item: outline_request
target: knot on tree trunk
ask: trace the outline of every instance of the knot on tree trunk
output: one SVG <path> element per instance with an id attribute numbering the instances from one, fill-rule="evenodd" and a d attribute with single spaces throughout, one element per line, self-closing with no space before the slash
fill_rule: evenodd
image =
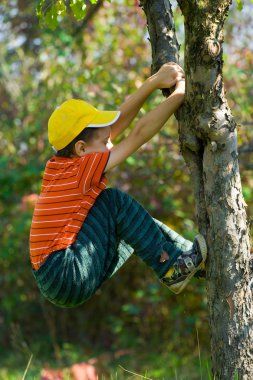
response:
<path id="1" fill-rule="evenodd" d="M 196 128 L 197 130 L 203 138 L 209 141 L 212 141 L 212 151 L 216 151 L 218 145 L 226 143 L 229 139 L 230 134 L 234 131 L 236 127 L 236 123 L 229 113 L 224 103 L 220 108 L 214 109 L 210 113 L 210 111 L 199 115 L 196 119 Z"/>
<path id="2" fill-rule="evenodd" d="M 204 47 L 205 53 L 205 61 L 209 60 L 211 56 L 212 61 L 213 60 L 215 59 L 220 55 L 221 49 L 221 45 L 217 39 L 208 37 L 208 38 L 205 39 L 205 49 Z"/>

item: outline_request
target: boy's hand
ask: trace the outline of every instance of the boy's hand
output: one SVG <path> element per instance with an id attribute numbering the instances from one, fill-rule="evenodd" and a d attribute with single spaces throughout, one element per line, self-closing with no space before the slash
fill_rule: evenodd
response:
<path id="1" fill-rule="evenodd" d="M 178 79 L 177 79 L 175 87 L 175 91 L 180 92 L 183 94 L 185 94 L 185 80 L 184 78 L 180 78 Z"/>
<path id="2" fill-rule="evenodd" d="M 166 88 L 170 88 L 174 86 L 180 79 L 184 78 L 185 75 L 183 69 L 177 64 L 173 62 L 169 62 L 163 65 L 162 65 L 158 72 L 151 77 L 154 81 L 157 88 L 161 89 Z"/>

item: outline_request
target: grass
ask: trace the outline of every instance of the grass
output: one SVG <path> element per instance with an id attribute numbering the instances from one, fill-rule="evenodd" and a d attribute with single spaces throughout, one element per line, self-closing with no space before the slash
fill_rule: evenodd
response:
<path id="1" fill-rule="evenodd" d="M 24 373 L 22 377 L 22 380 L 25 380 L 25 378 L 27 374 L 29 368 L 33 357 L 33 356 L 32 354 L 27 364 L 27 366 Z"/>
<path id="2" fill-rule="evenodd" d="M 196 329 L 197 341 L 197 346 L 190 356 L 180 354 L 171 350 L 163 350 L 159 352 L 151 347 L 145 346 L 145 352 L 141 350 L 128 350 L 119 357 L 114 356 L 108 352 L 97 352 L 95 356 L 98 360 L 98 364 L 104 369 L 100 371 L 99 380 L 203 380 L 215 380 L 211 373 L 209 355 L 207 352 L 201 352 L 198 333 Z M 59 369 L 63 370 L 65 380 L 71 380 L 69 367 L 73 364 L 87 361 L 91 356 L 84 353 L 82 348 L 66 344 L 62 349 L 60 354 L 61 358 L 57 361 L 52 354 L 48 353 L 42 358 L 38 347 L 34 346 L 34 354 L 17 351 L 11 352 L 0 355 L 1 359 L 0 370 L 0 380 L 40 380 L 41 376 L 41 370 L 46 367 L 53 369 Z M 239 375 L 237 370 L 236 373 L 233 380 L 239 380 Z M 92 353 L 93 358 L 95 353 Z"/>
<path id="3" fill-rule="evenodd" d="M 116 360 L 109 361 L 105 364 L 105 373 L 101 374 L 99 380 L 140 380 L 144 379 L 161 380 L 199 380 L 199 364 L 198 355 L 194 354 L 194 357 L 186 357 L 182 358 L 172 353 L 161 354 L 133 352 L 131 355 L 126 355 Z M 70 372 L 67 366 L 63 362 L 63 366 L 56 365 L 54 359 L 42 360 L 34 355 L 22 360 L 19 354 L 15 353 L 9 354 L 12 358 L 6 358 L 4 365 L 1 365 L 0 372 L 0 380 L 39 380 L 42 367 L 56 368 L 60 368 L 64 370 L 64 380 L 70 380 Z M 207 370 L 203 369 L 202 379 L 205 380 L 209 379 Z M 84 361 L 84 357 L 80 357 L 78 360 L 71 363 Z M 206 361 L 202 359 L 202 363 Z"/>
<path id="4" fill-rule="evenodd" d="M 196 361 L 194 359 L 195 367 L 177 368 L 172 369 L 163 376 L 164 369 L 156 370 L 151 368 L 148 370 L 142 369 L 143 372 L 139 373 L 131 370 L 124 367 L 119 364 L 117 370 L 112 371 L 110 375 L 105 375 L 101 374 L 98 380 L 201 380 L 216 380 L 211 376 L 209 364 L 206 360 L 205 370 L 202 366 L 201 375 L 200 370 L 196 365 Z M 32 354 L 23 373 L 21 369 L 20 370 L 1 368 L 0 371 L 0 380 L 39 380 L 40 376 L 41 368 L 39 367 L 35 368 L 32 364 L 33 355 Z M 71 379 L 69 370 L 65 367 L 64 376 L 64 380 L 69 380 Z M 236 372 L 233 380 L 239 380 L 239 375 L 237 371 Z M 148 362 L 145 364 L 150 366 Z M 144 368 L 145 366 L 143 362 Z"/>

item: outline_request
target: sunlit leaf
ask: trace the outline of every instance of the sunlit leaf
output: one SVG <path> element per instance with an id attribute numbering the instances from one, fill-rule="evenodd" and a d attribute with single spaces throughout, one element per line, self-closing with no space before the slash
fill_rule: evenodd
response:
<path id="1" fill-rule="evenodd" d="M 74 16 L 78 21 L 82 20 L 85 17 L 86 13 L 86 5 L 84 1 L 85 0 L 71 0 L 70 2 L 70 6 Z"/>
<path id="2" fill-rule="evenodd" d="M 55 0 L 57 1 L 49 0 L 40 0 L 38 5 L 36 9 L 36 14 L 39 19 L 40 25 L 41 27 L 46 26 L 53 30 L 57 27 L 58 23 L 57 15 L 58 16 L 65 16 L 66 14 L 66 8 L 65 1 L 63 0 Z"/>
<path id="3" fill-rule="evenodd" d="M 241 11 L 243 8 L 243 1 L 241 0 L 236 0 L 237 5 L 237 9 Z M 250 0 L 252 1 L 253 1 L 253 0 Z"/>
<path id="4" fill-rule="evenodd" d="M 57 27 L 58 23 L 57 18 L 58 13 L 57 10 L 56 5 L 52 5 L 48 11 L 46 13 L 45 18 L 45 22 L 48 27 L 53 30 Z"/>
<path id="5" fill-rule="evenodd" d="M 40 0 L 39 3 L 36 8 L 36 13 L 39 18 L 42 14 L 42 9 L 45 2 L 45 0 Z"/>
<path id="6" fill-rule="evenodd" d="M 67 9 L 64 1 L 62 0 L 58 0 L 56 3 L 56 5 L 57 15 L 64 16 L 66 15 L 66 9 Z"/>

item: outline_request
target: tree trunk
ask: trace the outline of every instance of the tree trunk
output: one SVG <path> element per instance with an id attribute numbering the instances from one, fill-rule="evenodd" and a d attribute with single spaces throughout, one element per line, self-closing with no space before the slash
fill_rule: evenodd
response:
<path id="1" fill-rule="evenodd" d="M 238 164 L 236 126 L 225 97 L 222 74 L 222 58 L 223 26 L 231 0 L 177 0 L 185 19 L 185 53 L 186 97 L 178 115 L 179 123 L 179 137 L 183 156 L 190 170 L 191 180 L 196 201 L 196 207 L 199 229 L 206 237 L 208 245 L 207 280 L 207 292 L 209 304 L 209 316 L 211 336 L 211 349 L 213 372 L 216 380 L 230 380 L 234 379 L 253 380 L 253 308 L 252 291 L 253 287 L 252 268 L 246 210 L 246 205 L 243 199 Z M 142 4 L 147 17 L 152 49 L 153 62 L 156 70 L 168 60 L 177 61 L 176 50 L 173 58 L 171 53 L 176 45 L 173 20 L 168 0 L 147 0 Z"/>

